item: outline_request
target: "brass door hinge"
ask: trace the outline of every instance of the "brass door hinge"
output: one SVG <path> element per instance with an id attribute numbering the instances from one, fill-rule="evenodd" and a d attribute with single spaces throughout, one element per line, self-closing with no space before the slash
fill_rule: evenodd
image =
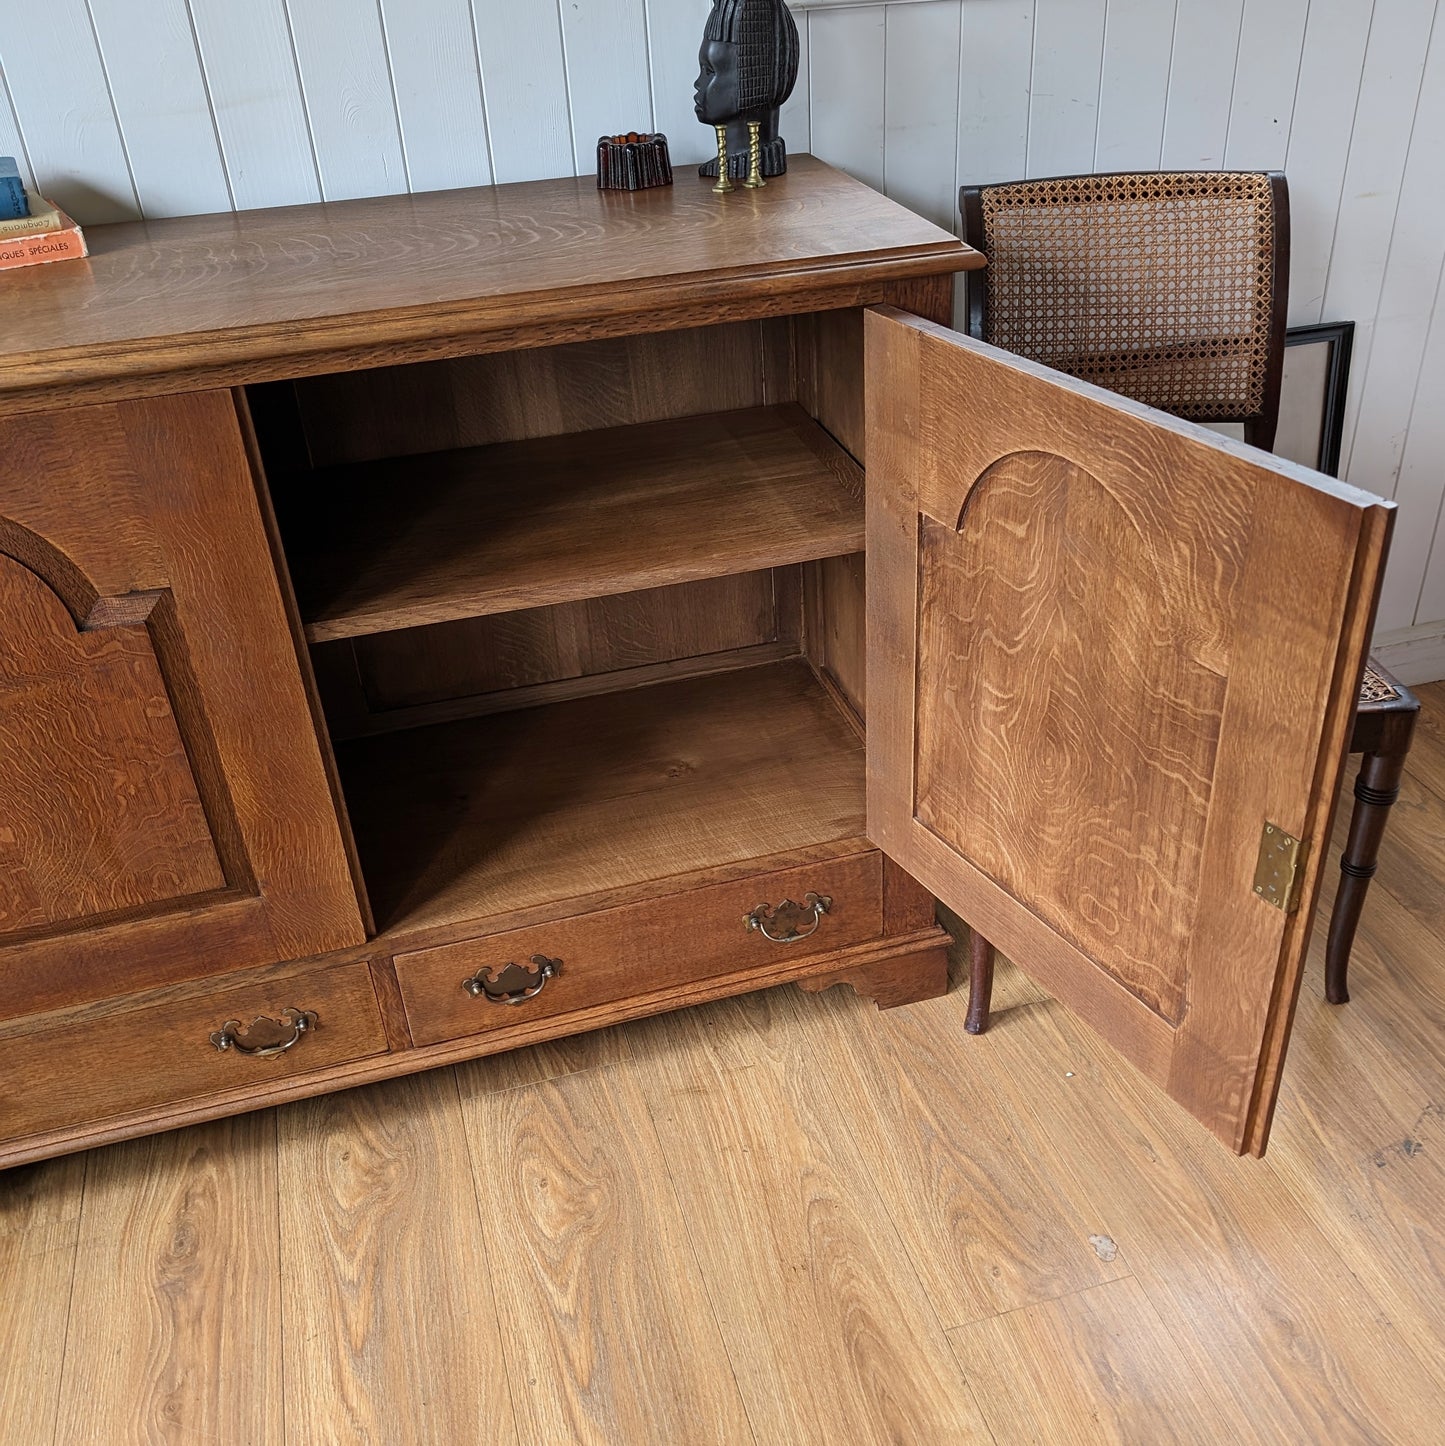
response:
<path id="1" fill-rule="evenodd" d="M 1288 914 L 1297 908 L 1309 845 L 1273 823 L 1266 822 L 1262 829 L 1254 879 L 1254 893 Z"/>

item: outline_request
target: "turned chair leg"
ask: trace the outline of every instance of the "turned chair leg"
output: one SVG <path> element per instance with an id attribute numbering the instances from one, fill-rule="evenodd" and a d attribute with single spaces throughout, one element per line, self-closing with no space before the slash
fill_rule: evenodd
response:
<path id="1" fill-rule="evenodd" d="M 1354 787 L 1355 802 L 1345 851 L 1341 859 L 1341 879 L 1330 922 L 1326 951 L 1326 999 L 1334 1005 L 1348 1002 L 1347 974 L 1349 959 L 1369 882 L 1376 872 L 1379 848 L 1390 809 L 1399 796 L 1399 785 L 1405 761 L 1405 751 L 1365 753 Z"/>
<path id="2" fill-rule="evenodd" d="M 994 946 L 975 929 L 970 928 L 970 992 L 965 1024 L 966 1031 L 971 1034 L 979 1034 L 985 1031 L 989 1023 L 995 954 Z"/>

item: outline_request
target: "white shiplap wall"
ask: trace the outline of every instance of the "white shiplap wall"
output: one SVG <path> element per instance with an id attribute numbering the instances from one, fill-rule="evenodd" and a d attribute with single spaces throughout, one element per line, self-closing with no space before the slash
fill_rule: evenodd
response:
<path id="1" fill-rule="evenodd" d="M 1415 679 L 1445 675 L 1445 306 L 1437 306 L 1445 249 L 1445 0 L 923 0 L 802 7 L 803 70 L 784 122 L 790 147 L 812 150 L 951 228 L 958 183 L 1099 169 L 1212 166 L 1285 168 L 1293 197 L 1292 324 L 1352 318 L 1359 326 L 1342 470 L 1355 482 L 1400 500 L 1401 512 L 1379 622 L 1391 656 Z M 679 164 L 706 157 L 711 135 L 691 117 L 691 92 L 704 0 L 48 0 L 8 8 L 0 30 L 0 153 L 14 153 L 41 188 L 86 221 L 264 206 L 590 171 L 596 134 L 622 128 L 663 128 Z"/>

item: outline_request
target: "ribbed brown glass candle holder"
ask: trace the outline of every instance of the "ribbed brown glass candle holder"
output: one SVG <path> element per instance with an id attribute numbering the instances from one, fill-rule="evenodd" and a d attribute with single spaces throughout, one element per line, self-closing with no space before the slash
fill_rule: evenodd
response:
<path id="1" fill-rule="evenodd" d="M 660 134 L 630 133 L 600 137 L 597 146 L 597 176 L 599 189 L 636 190 L 671 184 L 673 180 L 666 135 Z"/>

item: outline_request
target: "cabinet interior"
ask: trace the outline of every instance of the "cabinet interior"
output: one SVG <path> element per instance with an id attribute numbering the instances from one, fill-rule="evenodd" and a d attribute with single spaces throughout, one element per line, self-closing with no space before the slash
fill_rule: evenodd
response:
<path id="1" fill-rule="evenodd" d="M 745 875 L 767 859 L 829 855 L 864 835 L 862 314 L 853 310 L 727 324 L 258 385 L 248 391 L 262 462 L 377 926 L 407 932 L 514 914 L 562 900 L 626 897 L 665 877 Z"/>

